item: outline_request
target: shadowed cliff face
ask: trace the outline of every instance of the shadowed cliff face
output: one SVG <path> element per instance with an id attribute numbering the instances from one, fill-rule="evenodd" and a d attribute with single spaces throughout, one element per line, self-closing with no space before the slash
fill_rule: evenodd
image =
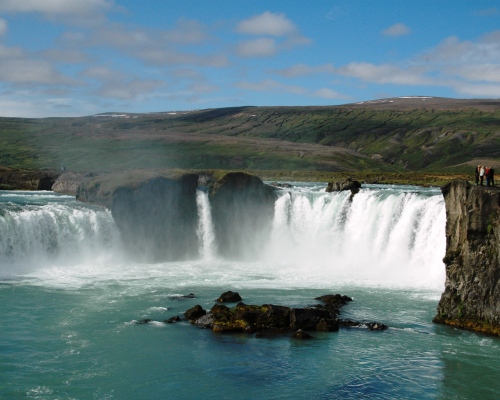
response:
<path id="1" fill-rule="evenodd" d="M 445 290 L 441 298 L 434 322 L 452 325 L 500 335 L 500 189 L 477 186 L 472 186 L 466 181 L 454 181 L 442 188 L 446 206 L 447 220 L 446 230 L 447 248 L 444 260 L 446 267 L 446 279 Z"/>
<path id="2" fill-rule="evenodd" d="M 194 174 L 187 174 L 177 179 L 156 178 L 141 183 L 137 188 L 121 187 L 114 192 L 112 208 L 112 215 L 121 232 L 126 249 L 136 259 L 147 261 L 158 261 L 188 259 L 198 256 L 198 250 L 196 230 L 198 220 L 196 200 L 196 191 L 198 180 L 198 176 Z"/>
<path id="3" fill-rule="evenodd" d="M 273 188 L 263 183 L 258 177 L 243 173 L 228 173 L 210 189 L 210 197 L 215 233 L 217 238 L 219 254 L 228 258 L 239 259 L 243 258 L 250 259 L 256 259 L 267 241 L 271 230 L 274 211 L 275 194 Z"/>

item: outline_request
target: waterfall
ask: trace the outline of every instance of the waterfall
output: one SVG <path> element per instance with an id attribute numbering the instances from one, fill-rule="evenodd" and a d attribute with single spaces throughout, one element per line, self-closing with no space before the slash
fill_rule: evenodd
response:
<path id="1" fill-rule="evenodd" d="M 0 276 L 7 276 L 27 272 L 37 267 L 48 265 L 61 264 L 65 265 L 80 264 L 84 259 L 95 258 L 118 247 L 119 235 L 110 212 L 106 210 L 77 203 L 74 199 L 68 196 L 60 196 L 52 194 L 13 193 L 3 194 L 0 203 Z"/>
<path id="2" fill-rule="evenodd" d="M 305 277 L 309 274 L 324 274 L 340 279 L 360 282 L 365 280 L 413 285 L 427 285 L 433 282 L 444 282 L 444 265 L 442 261 L 445 249 L 445 209 L 443 199 L 439 191 L 423 190 L 421 194 L 416 190 L 402 191 L 388 188 L 383 190 L 362 190 L 350 201 L 350 193 L 313 193 L 293 192 L 285 193 L 276 201 L 272 238 L 266 250 L 266 260 L 284 265 L 300 277 Z"/>
<path id="3" fill-rule="evenodd" d="M 338 283 L 397 285 L 403 286 L 442 287 L 445 280 L 444 264 L 446 219 L 444 201 L 439 189 L 381 186 L 365 187 L 350 200 L 350 192 L 326 193 L 323 187 L 303 184 L 280 192 L 275 204 L 273 217 L 269 219 L 269 226 L 256 259 L 244 260 L 224 260 L 217 252 L 217 242 L 208 194 L 197 190 L 198 223 L 196 229 L 200 259 L 181 258 L 186 262 L 180 267 L 164 261 L 138 264 L 124 254 L 120 233 L 109 210 L 77 202 L 73 197 L 51 194 L 6 194 L 0 191 L 0 277 L 19 275 L 46 268 L 57 268 L 57 273 L 101 275 L 111 279 L 115 276 L 144 276 L 146 270 L 159 276 L 173 276 L 177 273 L 189 273 L 189 279 L 201 279 L 205 276 L 223 276 L 217 279 L 272 281 L 279 281 L 285 285 L 316 285 Z M 255 243 L 262 238 L 258 232 L 246 226 L 243 245 Z M 242 232 L 241 226 L 235 226 L 235 232 Z"/>
<path id="4" fill-rule="evenodd" d="M 210 260 L 214 258 L 216 253 L 216 243 L 210 205 L 207 193 L 201 190 L 197 190 L 198 219 L 199 219 L 197 233 L 199 241 L 199 252 L 203 259 Z"/>

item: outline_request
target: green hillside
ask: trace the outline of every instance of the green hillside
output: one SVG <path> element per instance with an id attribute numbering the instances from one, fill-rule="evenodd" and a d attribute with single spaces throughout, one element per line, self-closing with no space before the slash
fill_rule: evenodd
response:
<path id="1" fill-rule="evenodd" d="M 65 168 L 76 171 L 133 169 L 140 168 L 166 168 L 334 171 L 470 171 L 470 166 L 480 162 L 500 167 L 500 100 L 458 100 L 434 98 L 408 98 L 404 99 L 392 99 L 330 107 L 246 107 L 213 109 L 196 111 L 137 114 L 103 114 L 88 117 L 33 119 L 0 118 L 0 165 L 17 168 Z"/>

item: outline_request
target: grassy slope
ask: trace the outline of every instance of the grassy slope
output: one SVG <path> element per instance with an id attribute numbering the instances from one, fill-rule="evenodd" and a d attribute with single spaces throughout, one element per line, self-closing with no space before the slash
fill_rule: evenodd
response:
<path id="1" fill-rule="evenodd" d="M 64 166 L 72 170 L 116 170 L 142 168 L 171 168 L 328 171 L 377 171 L 386 172 L 411 171 L 470 171 L 473 164 L 484 161 L 500 168 L 500 101 L 464 101 L 444 99 L 420 100 L 394 100 L 330 107 L 247 107 L 216 109 L 176 113 L 128 114 L 128 119 L 106 116 L 74 118 L 26 119 L 0 118 L 0 165 L 21 168 L 57 168 Z"/>

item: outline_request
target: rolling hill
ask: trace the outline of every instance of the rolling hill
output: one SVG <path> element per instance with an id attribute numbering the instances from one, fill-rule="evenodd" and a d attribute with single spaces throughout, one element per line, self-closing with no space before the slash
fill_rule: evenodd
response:
<path id="1" fill-rule="evenodd" d="M 405 97 L 334 106 L 286 107 L 239 107 L 186 111 L 139 114 L 127 113 L 107 113 L 84 117 L 32 119 L 0 118 L 0 165 L 15 168 L 39 169 L 43 168 L 58 169 L 62 167 L 75 171 L 115 170 L 146 168 L 238 169 L 257 170 L 379 171 L 395 172 L 406 171 L 451 172 L 470 171 L 473 164 L 487 163 L 500 168 L 500 100 L 466 100 L 426 97 Z"/>

